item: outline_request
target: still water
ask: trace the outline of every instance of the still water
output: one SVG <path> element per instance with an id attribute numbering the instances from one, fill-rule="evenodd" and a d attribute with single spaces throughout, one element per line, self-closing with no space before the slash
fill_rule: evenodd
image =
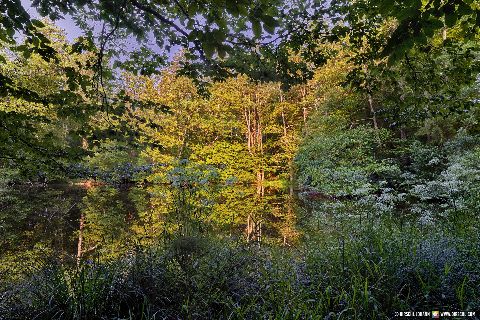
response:
<path id="1" fill-rule="evenodd" d="M 288 245 L 298 239 L 297 216 L 300 208 L 290 193 L 270 191 L 260 198 L 255 196 L 255 188 L 248 186 L 235 186 L 229 189 L 216 192 L 209 190 L 173 189 L 165 185 L 149 186 L 131 186 L 121 188 L 102 186 L 49 185 L 48 186 L 14 187 L 0 189 L 0 266 L 0 276 L 16 267 L 28 268 L 41 258 L 48 256 L 67 264 L 92 259 L 114 259 L 139 247 L 159 244 L 178 234 L 208 233 L 250 241 L 274 242 Z"/>

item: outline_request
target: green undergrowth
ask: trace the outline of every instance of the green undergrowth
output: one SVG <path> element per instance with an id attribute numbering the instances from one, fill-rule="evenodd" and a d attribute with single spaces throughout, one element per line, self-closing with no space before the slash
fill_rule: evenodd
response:
<path id="1" fill-rule="evenodd" d="M 272 319 L 390 319 L 395 311 L 414 310 L 478 310 L 480 306 L 480 240 L 478 231 L 474 228 L 467 229 L 461 236 L 454 236 L 447 227 L 426 230 L 384 222 L 380 224 L 367 224 L 362 228 L 338 234 L 310 237 L 304 246 L 295 247 L 275 247 L 200 236 L 179 237 L 162 247 L 143 249 L 115 261 L 85 261 L 78 267 L 66 267 L 55 261 L 44 262 L 19 281 L 2 285 L 0 300 L 0 319 Z"/>

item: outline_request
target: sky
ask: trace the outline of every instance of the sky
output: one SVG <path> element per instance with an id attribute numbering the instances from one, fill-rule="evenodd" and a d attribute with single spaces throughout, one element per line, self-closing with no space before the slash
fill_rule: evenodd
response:
<path id="1" fill-rule="evenodd" d="M 56 21 L 55 20 L 55 25 L 59 27 L 64 30 L 68 40 L 72 41 L 76 38 L 82 35 L 81 29 L 75 25 L 74 21 L 68 16 L 64 17 L 66 18 Z M 31 6 L 31 1 L 27 0 L 21 0 L 22 5 L 32 18 L 37 18 L 37 19 L 41 18 L 36 9 Z"/>

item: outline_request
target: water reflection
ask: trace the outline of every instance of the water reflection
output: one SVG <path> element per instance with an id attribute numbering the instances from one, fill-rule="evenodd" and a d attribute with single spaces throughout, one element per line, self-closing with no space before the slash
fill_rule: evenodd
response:
<path id="1" fill-rule="evenodd" d="M 114 259 L 139 247 L 160 244 L 176 234 L 209 233 L 255 241 L 268 241 L 286 244 L 292 243 L 300 236 L 296 226 L 296 205 L 293 195 L 275 190 L 266 190 L 264 197 L 257 197 L 255 187 L 234 185 L 219 189 L 212 185 L 195 187 L 184 185 L 175 188 L 163 185 L 133 186 L 126 188 L 116 188 L 108 186 L 91 186 L 52 185 L 44 187 L 29 187 L 11 188 L 0 190 L 0 276 L 22 268 L 27 268 L 41 257 L 53 256 L 66 263 L 73 263 L 91 259 Z"/>

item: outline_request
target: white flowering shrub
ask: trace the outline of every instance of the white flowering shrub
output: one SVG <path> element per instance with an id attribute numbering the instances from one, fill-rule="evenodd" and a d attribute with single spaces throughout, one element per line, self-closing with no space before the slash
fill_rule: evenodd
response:
<path id="1" fill-rule="evenodd" d="M 423 226 L 432 225 L 439 220 L 455 216 L 462 213 L 471 213 L 478 212 L 480 208 L 480 139 L 460 131 L 457 137 L 441 146 L 433 146 L 414 141 L 402 147 L 398 147 L 392 156 L 381 158 L 376 155 L 372 146 L 373 141 L 368 139 L 370 132 L 360 128 L 357 132 L 336 136 L 326 145 L 319 145 L 320 141 L 312 140 L 310 145 L 303 148 L 297 160 L 301 173 L 300 180 L 306 190 L 303 197 L 308 201 L 308 195 L 313 191 L 330 197 L 323 197 L 331 200 L 350 203 L 347 207 L 325 201 L 316 206 L 316 211 L 324 215 L 335 216 L 341 215 L 353 217 L 367 216 L 371 218 L 388 216 L 400 218 L 412 218 Z M 332 143 L 344 140 L 357 142 L 342 153 L 335 151 Z M 321 142 L 326 142 L 324 136 Z"/>

